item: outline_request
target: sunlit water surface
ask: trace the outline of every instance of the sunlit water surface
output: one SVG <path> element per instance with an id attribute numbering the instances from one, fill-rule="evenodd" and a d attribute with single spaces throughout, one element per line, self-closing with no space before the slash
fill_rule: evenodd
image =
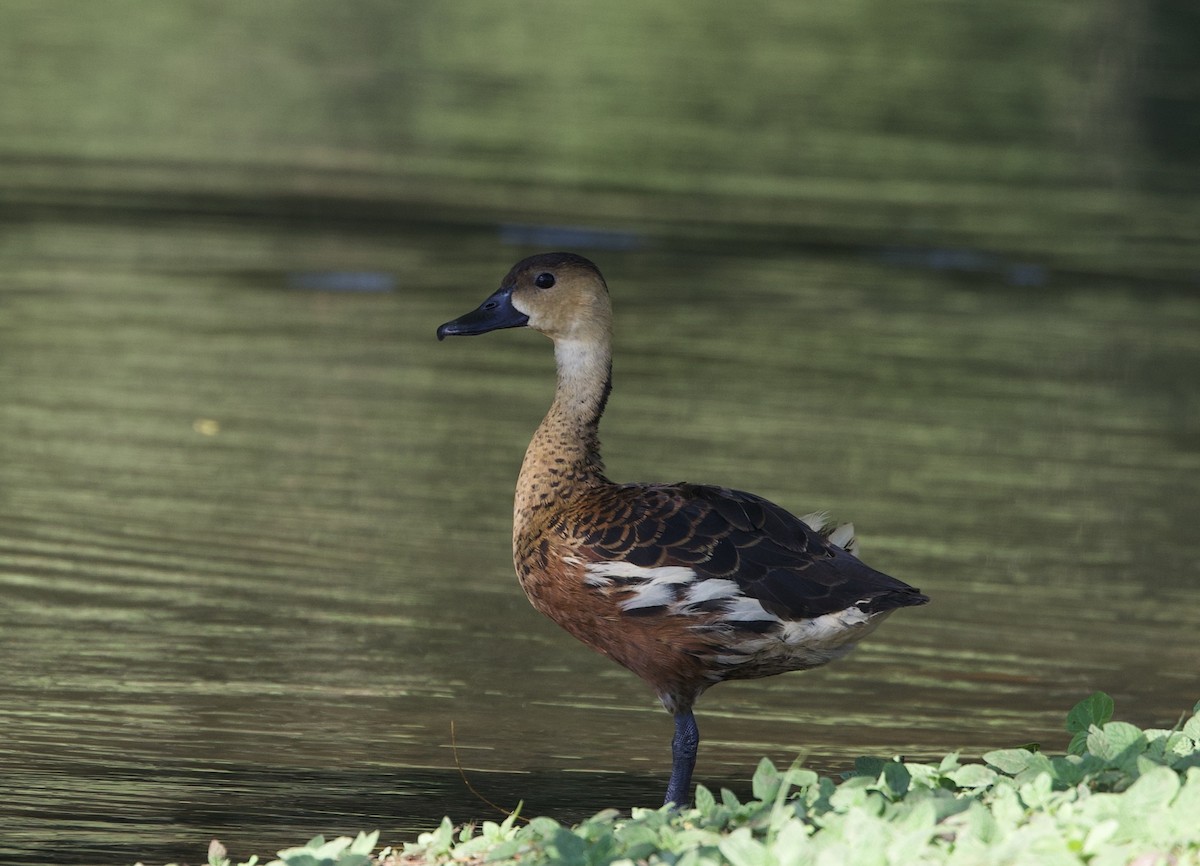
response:
<path id="1" fill-rule="evenodd" d="M 364 293 L 291 289 L 288 275 L 131 270 L 119 263 L 30 268 L 10 278 L 5 304 L 2 662 L 3 772 L 8 850 L 68 859 L 100 851 L 183 856 L 213 834 L 234 845 L 281 846 L 305 833 L 377 826 L 396 839 L 448 813 L 460 819 L 490 816 L 454 765 L 490 800 L 571 818 L 605 806 L 656 802 L 669 761 L 670 720 L 639 681 L 575 643 L 528 607 L 512 575 L 508 545 L 511 488 L 525 443 L 550 397 L 553 361 L 542 337 L 520 331 L 436 344 L 433 326 L 477 304 L 520 250 L 464 233 L 365 243 L 394 276 L 396 291 Z M 1167 726 L 1195 697 L 1196 476 L 1200 455 L 1195 387 L 1200 300 L 1106 285 L 1035 294 L 878 264 L 783 252 L 750 257 L 600 252 L 617 305 L 616 390 L 603 426 L 611 475 L 619 479 L 701 480 L 753 489 L 799 512 L 821 507 L 857 522 L 866 559 L 928 591 L 932 605 L 899 613 L 850 660 L 828 669 L 717 688 L 702 700 L 700 781 L 724 785 L 746 780 L 760 755 L 839 772 L 861 753 L 930 756 L 1037 740 L 1061 748 L 1063 709 L 1095 688 L 1113 692 L 1124 718 Z M 268 238 L 301 259 L 308 240 L 297 230 Z M 337 239 L 361 256 L 361 239 Z"/>
<path id="2" fill-rule="evenodd" d="M 638 42 L 584 40 L 585 65 L 537 76 L 522 32 L 504 30 L 503 18 L 441 22 L 436 4 L 414 4 L 430 42 L 392 33 L 369 15 L 328 26 L 298 17 L 295 32 L 361 45 L 400 80 L 375 81 L 351 50 L 301 58 L 221 48 L 230 63 L 162 82 L 163 96 L 144 83 L 143 59 L 108 19 L 39 18 L 2 30 L 39 51 L 5 51 L 31 94 L 0 118 L 0 860 L 13 863 L 196 860 L 218 836 L 235 855 L 266 854 L 319 833 L 380 829 L 386 842 L 430 827 L 498 815 L 480 798 L 566 819 L 660 801 L 669 765 L 670 719 L 633 677 L 536 615 L 522 596 L 510 564 L 511 487 L 553 385 L 552 357 L 543 337 L 511 330 L 471 340 L 434 341 L 435 325 L 475 307 L 518 256 L 562 245 L 593 257 L 607 274 L 616 307 L 615 390 L 602 430 L 613 479 L 716 482 L 765 495 L 801 514 L 819 508 L 855 522 L 865 559 L 933 597 L 930 606 L 899 612 L 849 660 L 819 671 L 720 686 L 701 700 L 698 781 L 743 791 L 759 757 L 837 774 L 862 753 L 920 758 L 1039 741 L 1063 749 L 1063 714 L 1099 688 L 1113 694 L 1122 719 L 1168 727 L 1200 696 L 1200 223 L 1170 145 L 1192 140 L 1146 112 L 1145 136 L 1113 120 L 1126 103 L 1106 91 L 1076 100 L 1088 63 L 1062 74 L 1063 54 L 1035 40 L 1006 48 L 1006 59 L 926 53 L 894 79 L 882 46 L 894 43 L 886 14 L 861 33 L 832 18 L 823 28 L 680 29 L 654 70 L 678 68 L 678 97 L 639 66 Z M 518 118 L 522 95 L 540 93 L 574 122 L 625 106 L 613 151 L 587 135 L 539 138 L 555 121 Z M 182 11 L 136 19 L 181 59 L 243 37 L 189 25 Z M 40 58 L 92 58 L 89 39 L 109 39 L 94 85 L 110 100 L 52 87 Z M 995 34 L 950 16 L 936 45 L 973 45 Z M 568 70 L 596 69 L 608 48 L 625 54 L 612 79 L 584 77 L 560 94 Z M 286 85 L 337 109 L 304 127 Z M 919 85 L 961 79 L 968 104 L 944 107 Z M 272 99 L 218 85 L 234 73 L 263 77 Z M 474 66 L 470 38 L 513 41 L 488 55 L 501 66 Z M 1068 131 L 1021 125 L 1072 105 Z M 1122 22 L 1092 20 L 1078 35 L 1113 38 Z M 1059 82 L 1031 108 L 1013 95 Z M 1057 33 L 1054 22 L 1026 21 L 1031 33 Z"/>

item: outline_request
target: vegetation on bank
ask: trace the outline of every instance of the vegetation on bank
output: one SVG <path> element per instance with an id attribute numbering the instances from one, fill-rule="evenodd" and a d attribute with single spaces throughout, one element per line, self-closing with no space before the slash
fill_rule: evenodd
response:
<path id="1" fill-rule="evenodd" d="M 634 809 L 630 817 L 608 809 L 571 828 L 545 817 L 456 827 L 449 818 L 414 842 L 376 852 L 377 832 L 327 841 L 319 836 L 304 846 L 281 851 L 269 866 L 409 866 L 498 863 L 604 866 L 611 864 L 670 864 L 674 866 L 874 866 L 878 864 L 1088 864 L 1092 866 L 1200 866 L 1200 701 L 1173 729 L 1144 729 L 1112 719 L 1113 701 L 1100 692 L 1074 706 L 1066 718 L 1071 739 L 1066 755 L 1049 756 L 1034 746 L 993 751 L 983 755 L 983 763 L 962 763 L 954 753 L 933 764 L 862 757 L 848 777 L 836 782 L 797 765 L 781 772 L 764 758 L 753 777 L 753 800 L 743 803 L 727 790 L 717 796 L 700 785 L 692 809 Z M 208 854 L 210 866 L 234 866 L 223 847 L 215 841 Z M 261 862 L 254 856 L 238 866 L 255 866 Z"/>

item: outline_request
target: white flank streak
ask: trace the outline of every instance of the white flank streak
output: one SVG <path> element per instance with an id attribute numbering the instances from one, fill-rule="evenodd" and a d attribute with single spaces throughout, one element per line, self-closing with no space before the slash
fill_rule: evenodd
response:
<path id="1" fill-rule="evenodd" d="M 733 598 L 740 595 L 740 590 L 736 582 L 724 579 L 709 578 L 698 582 L 688 589 L 685 603 L 694 604 L 718 598 Z"/>
<path id="2" fill-rule="evenodd" d="M 585 582 L 594 586 L 603 586 L 612 582 L 614 578 L 633 579 L 640 581 L 627 588 L 633 592 L 632 596 L 621 603 L 621 609 L 628 610 L 667 605 L 676 601 L 676 586 L 695 580 L 695 573 L 691 568 L 676 566 L 644 567 L 621 561 L 588 564 Z"/>
<path id="3" fill-rule="evenodd" d="M 740 654 L 719 654 L 715 656 L 715 662 L 722 665 L 731 666 L 742 664 L 746 662 L 748 656 Z"/>
<path id="4" fill-rule="evenodd" d="M 587 569 L 589 574 L 601 577 L 622 578 L 635 578 L 647 581 L 674 583 L 683 583 L 694 579 L 695 574 L 692 569 L 680 566 L 645 567 L 622 561 L 611 561 L 588 564 Z"/>
<path id="5" fill-rule="evenodd" d="M 675 594 L 670 584 L 662 583 L 647 583 L 635 589 L 632 597 L 620 603 L 621 609 L 627 611 L 642 608 L 650 608 L 668 605 L 675 600 Z"/>
<path id="6" fill-rule="evenodd" d="M 647 581 L 634 589 L 635 595 L 621 603 L 622 610 L 629 610 L 667 605 L 675 601 L 677 596 L 675 589 L 677 585 L 687 583 L 695 578 L 695 573 L 691 568 L 673 566 L 643 569 L 651 575 Z"/>
<path id="7" fill-rule="evenodd" d="M 779 618 L 765 610 L 761 604 L 754 598 L 743 596 L 729 601 L 722 613 L 722 617 L 729 620 L 752 621 L 768 621 L 781 622 Z"/>
<path id="8" fill-rule="evenodd" d="M 846 640 L 858 636 L 860 627 L 868 623 L 871 616 L 857 607 L 851 607 L 844 610 L 797 622 L 785 623 L 783 638 L 787 644 L 808 644 L 837 646 Z"/>

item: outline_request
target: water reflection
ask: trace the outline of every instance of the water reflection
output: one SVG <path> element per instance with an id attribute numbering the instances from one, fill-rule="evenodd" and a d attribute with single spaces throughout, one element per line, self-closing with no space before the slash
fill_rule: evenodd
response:
<path id="1" fill-rule="evenodd" d="M 1061 28 L 1062 9 L 956 9 L 919 28 L 904 4 L 871 11 L 762 4 L 751 12 L 617 4 L 603 22 L 567 6 L 542 9 L 545 29 L 580 34 L 547 79 L 543 38 L 501 6 L 485 15 L 442 4 L 408 3 L 404 20 L 370 3 L 296 10 L 284 27 L 265 6 L 226 10 L 243 27 L 200 27 L 185 4 L 151 15 L 47 14 L 41 4 L 5 6 L 0 47 L 22 89 L 0 117 L 4 231 L 0 233 L 0 720 L 0 859 L 17 863 L 195 859 L 213 834 L 243 853 L 376 825 L 395 840 L 441 817 L 491 817 L 454 770 L 450 724 L 471 783 L 492 800 L 570 819 L 604 806 L 654 803 L 664 779 L 671 722 L 634 678 L 580 647 L 529 609 L 510 571 L 510 498 L 523 448 L 551 397 L 552 362 L 544 340 L 527 333 L 458 353 L 434 342 L 432 327 L 479 299 L 516 259 L 554 240 L 585 245 L 609 277 L 617 307 L 616 388 L 603 432 L 614 478 L 711 481 L 757 491 L 800 513 L 819 507 L 856 521 L 868 557 L 935 598 L 835 668 L 715 689 L 701 704 L 705 748 L 696 777 L 716 785 L 746 779 L 762 754 L 836 773 L 861 753 L 929 756 L 1039 740 L 1061 749 L 1063 710 L 1096 687 L 1112 692 L 1123 719 L 1167 727 L 1196 699 L 1194 631 L 1200 374 L 1196 170 L 1185 141 L 1194 117 L 1159 75 L 1119 75 L 1182 38 L 1181 7 L 1078 4 L 1082 28 Z M 1163 69 L 1189 76 L 1195 63 L 1165 48 Z"/>
<path id="2" fill-rule="evenodd" d="M 279 292 L 288 272 L 251 277 L 56 269 L 19 275 L 7 309 L 22 326 L 6 334 L 7 377 L 3 605 L 6 808 L 17 821 L 4 856 L 37 861 L 46 839 L 69 840 L 82 862 L 100 855 L 189 858 L 213 834 L 240 850 L 266 850 L 319 830 L 342 833 L 370 823 L 400 837 L 448 811 L 463 819 L 489 814 L 452 769 L 451 721 L 463 766 L 489 799 L 571 817 L 611 803 L 651 803 L 662 782 L 671 722 L 635 679 L 576 645 L 529 609 L 512 576 L 507 543 L 512 484 L 523 447 L 549 399 L 552 375 L 548 347 L 533 333 L 490 343 L 479 353 L 439 352 L 430 327 L 488 287 L 521 250 L 498 248 L 451 272 L 440 265 L 459 249 L 495 245 L 486 235 L 426 234 L 418 251 L 397 242 L 389 258 L 351 234 L 342 239 L 349 259 L 371 253 L 397 276 L 397 293 Z M 603 431 L 614 477 L 736 483 L 800 510 L 820 506 L 855 519 L 870 558 L 932 592 L 937 603 L 871 641 L 840 666 L 756 683 L 727 683 L 705 697 L 701 780 L 720 785 L 746 778 L 761 754 L 836 773 L 861 753 L 925 755 L 1036 740 L 1060 747 L 1062 709 L 1094 687 L 1112 691 L 1127 719 L 1165 725 L 1193 698 L 1194 649 L 1177 638 L 1194 623 L 1195 413 L 1175 404 L 1184 371 L 1192 369 L 1200 308 L 1194 299 L 1101 288 L 1056 297 L 981 291 L 972 283 L 845 257 L 616 253 L 607 264 L 617 304 L 616 389 Z"/>

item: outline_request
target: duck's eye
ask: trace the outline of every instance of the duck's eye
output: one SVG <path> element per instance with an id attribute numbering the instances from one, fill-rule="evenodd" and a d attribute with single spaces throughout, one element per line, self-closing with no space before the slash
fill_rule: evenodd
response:
<path id="1" fill-rule="evenodd" d="M 543 289 L 549 288 L 555 285 L 556 280 L 554 275 L 548 272 L 544 272 L 537 275 L 534 281 L 536 286 Z"/>

